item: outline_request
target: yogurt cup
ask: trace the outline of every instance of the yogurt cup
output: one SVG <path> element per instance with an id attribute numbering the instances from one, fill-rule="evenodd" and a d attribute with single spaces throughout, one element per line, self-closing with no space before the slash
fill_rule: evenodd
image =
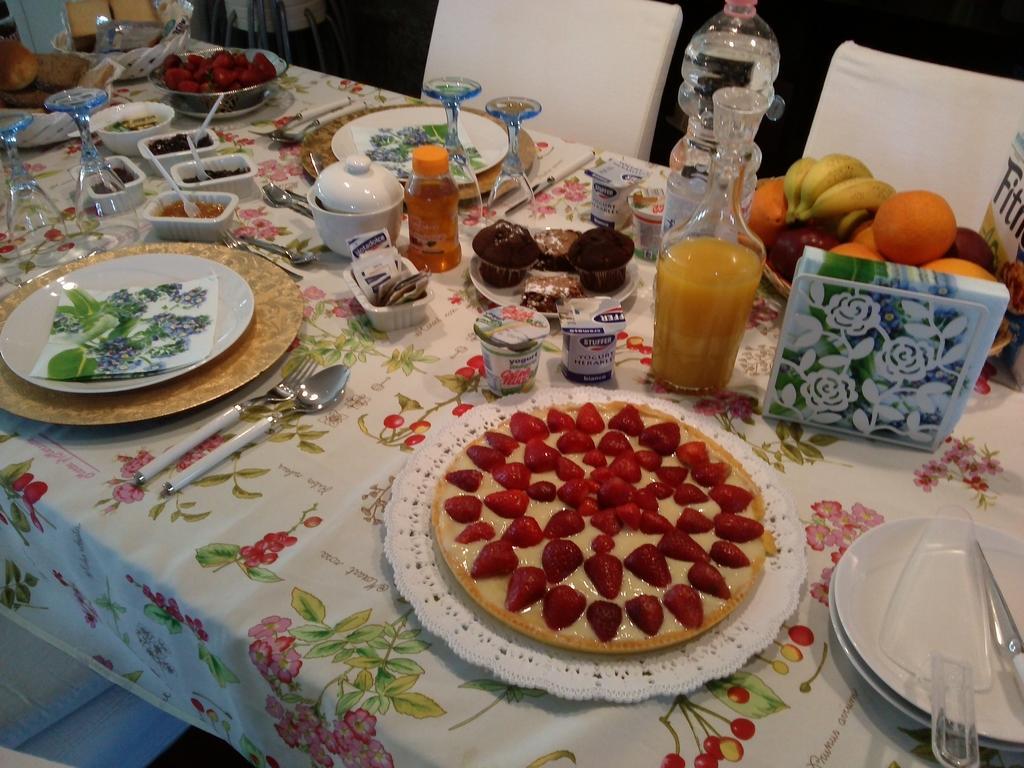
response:
<path id="1" fill-rule="evenodd" d="M 491 309 L 479 316 L 474 324 L 474 331 L 481 341 L 487 387 L 493 392 L 500 396 L 526 391 L 532 386 L 539 366 L 541 347 L 550 330 L 549 322 L 544 315 L 529 308 L 520 306 L 505 306 Z"/>
<path id="2" fill-rule="evenodd" d="M 559 316 L 563 336 L 562 359 L 562 373 L 570 381 L 582 384 L 593 384 L 608 381 L 613 377 L 617 335 L 626 327 L 625 315 L 619 302 L 606 296 L 593 298 L 571 299 L 559 302 Z"/>
<path id="3" fill-rule="evenodd" d="M 629 205 L 632 212 L 634 229 L 634 256 L 639 259 L 650 261 L 656 261 L 660 252 L 663 218 L 665 207 L 665 196 L 663 191 L 651 189 L 639 189 L 629 195 Z"/>
<path id="4" fill-rule="evenodd" d="M 592 198 L 591 221 L 598 226 L 617 229 L 625 225 L 629 217 L 628 192 L 648 175 L 645 169 L 617 160 L 611 160 L 597 167 L 585 170 L 585 174 L 592 178 Z"/>

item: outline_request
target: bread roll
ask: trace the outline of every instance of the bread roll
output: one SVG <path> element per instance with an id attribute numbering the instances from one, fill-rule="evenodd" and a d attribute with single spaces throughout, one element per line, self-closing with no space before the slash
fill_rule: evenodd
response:
<path id="1" fill-rule="evenodd" d="M 27 49 L 17 40 L 0 40 L 0 90 L 7 91 L 16 91 L 26 88 L 35 81 L 38 71 L 38 62 L 34 54 Z"/>
<path id="2" fill-rule="evenodd" d="M 88 61 L 76 55 L 67 53 L 49 53 L 37 55 L 38 67 L 37 84 L 40 89 L 51 92 L 55 92 L 74 87 L 80 84 L 81 77 L 89 67 Z"/>
<path id="3" fill-rule="evenodd" d="M 145 22 L 160 22 L 151 0 L 110 0 L 111 7 L 116 20 L 122 21 Z"/>
<path id="4" fill-rule="evenodd" d="M 110 8 L 106 0 L 77 0 L 65 3 L 69 26 L 75 50 L 84 51 L 91 51 L 95 48 L 96 28 L 97 17 L 113 18 Z"/>

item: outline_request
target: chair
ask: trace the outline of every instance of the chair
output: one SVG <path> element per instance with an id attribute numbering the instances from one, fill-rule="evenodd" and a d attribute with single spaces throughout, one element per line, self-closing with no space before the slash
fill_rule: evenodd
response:
<path id="1" fill-rule="evenodd" d="M 803 153 L 815 157 L 836 151 L 859 156 L 876 175 L 901 190 L 928 189 L 945 196 L 963 227 L 980 227 L 986 206 L 1005 170 L 1005 164 L 1014 135 L 1024 113 L 1024 81 L 994 77 L 879 52 L 848 41 L 838 47 L 832 59 Z"/>
<path id="2" fill-rule="evenodd" d="M 27 755 L 79 768 L 144 768 L 188 729 L 188 724 L 158 709 L 94 672 L 86 666 L 5 617 L 0 615 L 0 647 L 3 651 L 0 661 L 0 765 L 33 767 L 40 764 L 23 756 Z M 6 750 L 16 750 L 17 760 Z"/>
<path id="3" fill-rule="evenodd" d="M 350 73 L 349 47 L 345 41 L 346 23 L 343 6 L 339 6 L 337 0 L 211 0 L 209 12 L 209 36 L 211 43 L 223 38 L 225 48 L 231 45 L 233 31 L 245 32 L 248 46 L 274 50 L 289 63 L 293 63 L 291 34 L 307 29 L 313 41 L 318 68 L 322 73 L 330 70 L 326 49 L 336 54 L 343 74 Z M 325 41 L 320 38 L 323 28 L 330 32 L 331 37 Z M 272 47 L 269 37 L 270 33 L 274 35 Z"/>
<path id="4" fill-rule="evenodd" d="M 486 101 L 497 96 L 520 95 L 538 99 L 544 109 L 529 127 L 633 157 L 648 159 L 666 77 L 683 18 L 679 5 L 643 0 L 522 0 L 510 4 L 496 0 L 440 0 L 435 20 L 423 79 L 454 74 L 469 77 L 483 84 L 483 94 L 465 106 L 482 110 Z"/>

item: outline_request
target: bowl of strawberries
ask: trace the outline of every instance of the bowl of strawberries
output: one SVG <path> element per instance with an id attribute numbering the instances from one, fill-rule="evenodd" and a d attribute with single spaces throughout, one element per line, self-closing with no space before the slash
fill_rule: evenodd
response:
<path id="1" fill-rule="evenodd" d="M 240 50 L 217 49 L 181 55 L 173 54 L 166 57 L 160 66 L 150 73 L 149 81 L 166 95 L 168 103 L 179 113 L 196 117 L 205 117 L 219 96 L 224 93 L 224 99 L 217 113 L 219 117 L 235 116 L 257 109 L 266 100 L 276 79 L 286 71 L 288 65 L 273 52 L 256 49 Z"/>

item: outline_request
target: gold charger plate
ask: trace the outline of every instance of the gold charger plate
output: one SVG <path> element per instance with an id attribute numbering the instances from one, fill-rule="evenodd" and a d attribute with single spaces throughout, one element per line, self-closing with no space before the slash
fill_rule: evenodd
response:
<path id="1" fill-rule="evenodd" d="M 343 126 L 355 119 L 371 113 L 389 109 L 408 108 L 408 104 L 379 107 L 370 107 L 345 114 L 323 125 L 306 135 L 302 143 L 302 167 L 309 176 L 315 179 L 317 175 L 309 155 L 314 154 L 321 169 L 338 161 L 331 146 L 334 135 Z M 524 168 L 529 169 L 537 155 L 536 145 L 528 133 L 521 129 L 519 136 L 520 158 Z M 481 173 L 477 177 L 481 193 L 488 193 L 496 181 L 501 169 L 501 162 Z M 474 196 L 474 192 L 471 186 L 464 184 L 460 186 L 460 199 L 464 200 Z M 487 114 L 476 110 L 467 110 L 487 118 L 504 127 L 503 123 Z"/>
<path id="2" fill-rule="evenodd" d="M 248 328 L 236 342 L 219 356 L 189 373 L 153 386 L 116 393 L 79 394 L 54 391 L 37 386 L 21 378 L 0 359 L 0 408 L 19 416 L 54 424 L 77 425 L 103 425 L 129 423 L 178 413 L 206 404 L 239 388 L 267 370 L 285 353 L 299 331 L 303 318 L 303 300 L 299 288 L 281 269 L 255 256 L 219 246 L 188 243 L 153 243 L 104 252 L 58 267 L 46 275 L 47 281 L 29 283 L 0 301 L 0 326 L 17 305 L 48 282 L 81 268 L 125 256 L 150 253 L 179 253 L 219 262 L 237 272 L 251 288 L 255 301 L 253 316 Z"/>

